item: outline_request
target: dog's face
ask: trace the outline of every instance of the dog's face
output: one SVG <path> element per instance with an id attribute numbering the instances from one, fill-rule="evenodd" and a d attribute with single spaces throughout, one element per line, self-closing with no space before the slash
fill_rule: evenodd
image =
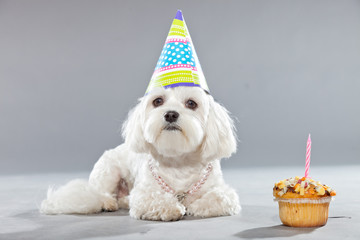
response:
<path id="1" fill-rule="evenodd" d="M 212 97 L 204 92 L 201 88 L 195 87 L 177 87 L 168 89 L 159 88 L 153 91 L 149 94 L 141 99 L 139 104 L 130 112 L 129 117 L 124 125 L 123 132 L 126 141 L 134 151 L 143 153 L 145 152 L 149 153 L 154 150 L 159 154 L 165 157 L 177 157 L 190 153 L 200 153 L 203 159 L 213 158 L 228 157 L 236 150 L 236 141 L 234 133 L 233 123 L 227 112 L 224 108 L 214 101 Z"/>
<path id="2" fill-rule="evenodd" d="M 143 128 L 144 132 L 144 137 L 147 142 L 154 146 L 158 153 L 167 157 L 175 157 L 182 154 L 197 151 L 204 138 L 205 125 L 209 111 L 209 102 L 205 92 L 199 88 L 193 87 L 178 87 L 171 89 L 158 89 L 146 97 L 145 120 Z"/>

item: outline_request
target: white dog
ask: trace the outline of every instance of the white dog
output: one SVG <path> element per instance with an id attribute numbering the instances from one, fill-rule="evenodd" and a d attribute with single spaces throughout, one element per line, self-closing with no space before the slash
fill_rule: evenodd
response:
<path id="1" fill-rule="evenodd" d="M 56 190 L 49 189 L 47 199 L 42 202 L 41 212 L 47 214 L 65 214 L 74 213 L 87 214 L 103 211 L 115 211 L 121 208 L 128 208 L 131 216 L 138 219 L 170 221 L 181 219 L 185 214 L 202 217 L 207 217 L 238 214 L 241 209 L 237 193 L 224 182 L 220 165 L 220 159 L 230 157 L 236 150 L 236 139 L 233 122 L 226 109 L 214 101 L 213 97 L 198 87 L 177 87 L 168 89 L 158 88 L 139 100 L 138 105 L 130 112 L 127 120 L 123 126 L 123 135 L 125 139 L 125 143 L 111 150 L 105 152 L 95 165 L 88 181 L 80 180 L 75 180 Z"/>

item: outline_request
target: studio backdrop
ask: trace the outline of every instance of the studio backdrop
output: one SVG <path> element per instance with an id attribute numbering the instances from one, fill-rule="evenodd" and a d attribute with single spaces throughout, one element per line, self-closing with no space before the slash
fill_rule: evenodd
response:
<path id="1" fill-rule="evenodd" d="M 360 2 L 355 0 L 335 1 L 190 1 L 102 1 L 98 0 L 60 1 L 38 1 L 0 0 L 0 174 L 44 172 L 89 171 L 103 152 L 122 143 L 121 125 L 130 110 L 144 94 L 160 54 L 172 20 L 178 9 L 182 10 L 212 95 L 231 112 L 236 124 L 239 142 L 237 153 L 223 163 L 223 168 L 257 166 L 304 165 L 306 141 L 308 134 L 312 134 L 312 165 L 359 164 L 360 157 Z"/>

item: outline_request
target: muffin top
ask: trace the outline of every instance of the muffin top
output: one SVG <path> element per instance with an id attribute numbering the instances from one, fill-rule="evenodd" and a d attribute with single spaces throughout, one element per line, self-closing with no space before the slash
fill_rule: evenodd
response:
<path id="1" fill-rule="evenodd" d="M 278 198 L 319 198 L 324 197 L 335 196 L 336 192 L 328 186 L 312 179 L 303 177 L 302 178 L 298 177 L 285 179 L 280 181 L 276 183 L 273 189 L 273 195 Z"/>

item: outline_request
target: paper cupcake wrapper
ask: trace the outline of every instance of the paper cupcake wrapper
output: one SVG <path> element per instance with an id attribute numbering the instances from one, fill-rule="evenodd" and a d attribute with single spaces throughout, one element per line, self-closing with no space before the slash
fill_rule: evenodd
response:
<path id="1" fill-rule="evenodd" d="M 324 197 L 315 199 L 309 198 L 274 198 L 274 201 L 279 202 L 297 203 L 308 203 L 317 204 L 328 203 L 332 201 L 334 199 L 331 196 L 329 197 Z"/>
<path id="2" fill-rule="evenodd" d="M 326 224 L 328 219 L 329 206 L 332 199 L 332 197 L 323 197 L 321 198 L 287 198 L 275 198 L 274 201 L 277 201 L 279 205 L 279 215 L 281 222 L 285 225 L 293 227 L 318 227 L 322 226 Z"/>

